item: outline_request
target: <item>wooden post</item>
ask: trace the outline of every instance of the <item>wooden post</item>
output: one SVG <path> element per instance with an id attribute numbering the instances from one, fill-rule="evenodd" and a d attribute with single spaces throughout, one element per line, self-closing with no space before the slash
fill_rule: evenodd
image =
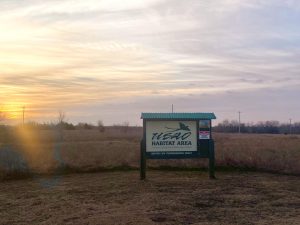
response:
<path id="1" fill-rule="evenodd" d="M 142 139 L 140 146 L 140 178 L 141 180 L 145 180 L 146 176 L 146 163 L 145 148 L 145 143 L 144 145 L 145 141 L 143 140 Z"/>
<path id="2" fill-rule="evenodd" d="M 216 179 L 215 174 L 215 157 L 214 146 L 214 142 L 211 138 L 210 142 L 209 151 L 209 178 L 212 179 Z"/>
<path id="3" fill-rule="evenodd" d="M 140 178 L 141 180 L 145 180 L 146 178 L 146 122 L 147 121 L 143 120 L 143 138 L 140 145 Z"/>

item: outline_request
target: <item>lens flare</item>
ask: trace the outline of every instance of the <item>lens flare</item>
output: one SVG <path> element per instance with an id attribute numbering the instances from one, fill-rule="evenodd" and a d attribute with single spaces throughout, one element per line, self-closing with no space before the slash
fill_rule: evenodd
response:
<path id="1" fill-rule="evenodd" d="M 16 129 L 15 136 L 16 141 L 18 148 L 23 152 L 27 162 L 30 168 L 33 172 L 40 173 L 44 173 L 49 171 L 56 166 L 55 161 L 53 157 L 53 148 L 54 142 L 53 144 L 54 138 L 47 136 L 45 136 L 37 129 L 28 125 L 24 125 L 26 126 L 21 126 Z"/>

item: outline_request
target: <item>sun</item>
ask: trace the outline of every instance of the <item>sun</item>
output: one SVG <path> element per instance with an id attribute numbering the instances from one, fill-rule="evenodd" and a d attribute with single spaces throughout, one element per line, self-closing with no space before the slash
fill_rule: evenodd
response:
<path id="1" fill-rule="evenodd" d="M 23 110 L 24 105 L 23 102 L 12 101 L 12 102 L 5 103 L 2 107 L 0 107 L 1 112 L 4 114 L 6 119 L 11 120 L 15 120 L 19 118 L 21 118 Z"/>
<path id="2" fill-rule="evenodd" d="M 11 111 L 6 114 L 8 119 L 13 119 L 14 120 L 18 118 L 19 117 L 19 113 L 14 111 Z"/>

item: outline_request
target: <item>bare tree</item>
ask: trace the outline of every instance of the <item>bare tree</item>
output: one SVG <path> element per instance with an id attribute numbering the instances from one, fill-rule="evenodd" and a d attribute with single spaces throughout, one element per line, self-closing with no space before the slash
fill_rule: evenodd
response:
<path id="1" fill-rule="evenodd" d="M 58 124 L 59 125 L 61 125 L 65 122 L 66 116 L 65 112 L 61 110 L 60 111 L 59 109 L 57 118 Z"/>
<path id="2" fill-rule="evenodd" d="M 128 132 L 129 128 L 129 123 L 130 122 L 126 121 L 122 123 L 121 127 L 123 132 L 126 133 Z"/>
<path id="3" fill-rule="evenodd" d="M 58 112 L 57 120 L 58 124 L 56 125 L 58 125 L 59 137 L 59 141 L 63 141 L 63 125 L 65 121 L 66 117 L 66 115 L 64 111 L 60 110 Z"/>
<path id="4" fill-rule="evenodd" d="M 105 130 L 104 124 L 102 120 L 99 120 L 98 123 L 98 129 L 100 132 L 104 132 Z"/>

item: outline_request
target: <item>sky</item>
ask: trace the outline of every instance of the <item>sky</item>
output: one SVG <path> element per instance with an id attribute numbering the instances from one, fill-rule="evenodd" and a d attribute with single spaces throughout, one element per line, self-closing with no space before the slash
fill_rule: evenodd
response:
<path id="1" fill-rule="evenodd" d="M 291 118 L 295 121 L 300 121 L 300 11 L 300 1 L 295 0 L 57 0 L 0 0 L 0 109 L 6 113 L 8 122 L 19 123 L 22 119 L 22 106 L 25 106 L 25 121 L 54 122 L 59 111 L 65 112 L 68 121 L 75 123 L 80 121 L 94 123 L 101 119 L 105 125 L 120 124 L 128 121 L 130 125 L 141 125 L 140 112 L 170 112 L 173 103 L 175 112 L 214 112 L 218 118 L 215 124 L 225 119 L 236 120 L 240 110 L 242 122 L 253 122 L 271 120 L 286 122 Z"/>

